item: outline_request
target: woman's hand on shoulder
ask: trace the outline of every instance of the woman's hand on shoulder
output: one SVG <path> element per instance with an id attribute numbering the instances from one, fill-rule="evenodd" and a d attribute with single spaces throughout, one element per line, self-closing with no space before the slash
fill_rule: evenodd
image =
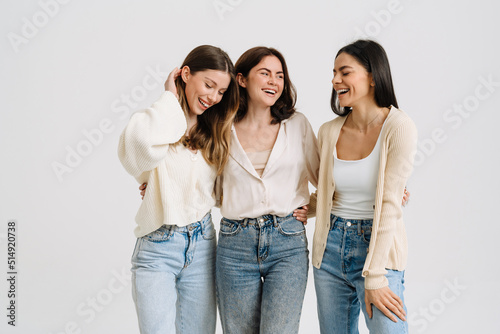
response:
<path id="1" fill-rule="evenodd" d="M 373 314 L 372 307 L 373 304 L 376 307 L 386 316 L 394 322 L 398 322 L 396 316 L 400 318 L 401 320 L 406 321 L 406 312 L 405 312 L 402 300 L 387 286 L 382 288 L 378 289 L 371 290 L 365 289 L 365 302 L 367 313 L 371 320 Z"/>
<path id="2" fill-rule="evenodd" d="M 298 208 L 294 210 L 293 215 L 296 219 L 300 221 L 305 225 L 307 224 L 307 216 L 309 208 L 308 205 L 304 205 L 304 206 Z"/>
<path id="3" fill-rule="evenodd" d="M 402 202 L 402 206 L 404 207 L 409 203 L 410 197 L 410 193 L 405 186 Z"/>
<path id="4" fill-rule="evenodd" d="M 141 198 L 144 199 L 145 194 L 147 186 L 147 183 L 144 183 L 139 187 Z"/>
<path id="5" fill-rule="evenodd" d="M 175 67 L 170 73 L 167 78 L 164 85 L 165 89 L 165 91 L 169 91 L 173 93 L 176 97 L 177 98 L 179 98 L 175 82 L 176 78 L 181 74 L 181 69 Z"/>

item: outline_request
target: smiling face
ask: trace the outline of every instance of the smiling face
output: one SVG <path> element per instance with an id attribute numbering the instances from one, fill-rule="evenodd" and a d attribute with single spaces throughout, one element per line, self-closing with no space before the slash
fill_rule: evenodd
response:
<path id="1" fill-rule="evenodd" d="M 251 69 L 246 77 L 240 74 L 237 75 L 239 85 L 245 88 L 248 94 L 249 99 L 248 102 L 258 107 L 269 108 L 275 104 L 282 94 L 284 85 L 284 74 L 281 62 L 276 56 L 265 56 L 258 64 Z"/>
<path id="2" fill-rule="evenodd" d="M 335 59 L 334 74 L 332 82 L 338 98 L 341 107 L 350 107 L 355 108 L 358 106 L 374 103 L 374 85 L 371 74 L 352 56 L 346 53 L 342 53 Z"/>
<path id="3" fill-rule="evenodd" d="M 227 72 L 216 70 L 205 70 L 194 73 L 190 72 L 190 68 L 186 66 L 182 68 L 181 74 L 182 79 L 185 83 L 185 94 L 189 109 L 189 113 L 191 116 L 200 115 L 208 108 L 220 102 L 224 93 L 228 89 L 230 82 L 230 76 Z"/>

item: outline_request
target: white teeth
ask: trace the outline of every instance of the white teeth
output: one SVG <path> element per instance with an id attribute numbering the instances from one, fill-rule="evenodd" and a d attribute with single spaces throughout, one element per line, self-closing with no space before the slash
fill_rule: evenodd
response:
<path id="1" fill-rule="evenodd" d="M 277 92 L 273 90 L 262 90 L 267 93 L 274 94 Z"/>
<path id="2" fill-rule="evenodd" d="M 339 89 L 341 90 L 337 90 L 337 94 L 341 94 L 345 93 L 349 91 L 349 89 Z"/>
<path id="3" fill-rule="evenodd" d="M 210 107 L 209 106 L 209 105 L 205 103 L 200 99 L 199 98 L 200 103 L 206 108 Z"/>

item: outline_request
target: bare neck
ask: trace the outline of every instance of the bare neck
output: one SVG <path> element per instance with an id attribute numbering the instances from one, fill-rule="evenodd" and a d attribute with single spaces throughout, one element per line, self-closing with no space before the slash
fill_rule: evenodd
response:
<path id="1" fill-rule="evenodd" d="M 186 135 L 190 135 L 189 134 L 191 130 L 197 123 L 197 115 L 194 115 L 190 113 L 188 113 L 188 114 L 186 117 L 187 125 L 187 129 L 185 133 Z"/>
<path id="2" fill-rule="evenodd" d="M 247 112 L 243 118 L 240 123 L 253 127 L 265 127 L 270 125 L 273 118 L 271 114 L 271 110 L 270 107 L 264 108 L 253 105 L 249 103 Z"/>
<path id="3" fill-rule="evenodd" d="M 370 128 L 375 127 L 383 123 L 390 109 L 382 107 L 378 107 L 373 100 L 373 103 L 363 104 L 353 107 L 350 115 L 349 116 L 354 127 L 360 131 L 365 132 Z"/>

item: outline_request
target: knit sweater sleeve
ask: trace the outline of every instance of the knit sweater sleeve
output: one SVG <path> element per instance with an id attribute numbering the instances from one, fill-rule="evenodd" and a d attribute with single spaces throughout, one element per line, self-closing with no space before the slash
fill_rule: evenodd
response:
<path id="1" fill-rule="evenodd" d="M 410 175 L 413 168 L 413 160 L 416 152 L 417 136 L 417 131 L 412 119 L 406 118 L 393 132 L 388 135 L 388 142 L 385 168 L 383 172 L 383 187 L 379 184 L 377 188 L 377 197 L 382 196 L 380 219 L 376 234 L 372 233 L 369 252 L 363 273 L 365 277 L 365 289 L 377 289 L 387 286 L 388 282 L 385 276 L 386 272 L 385 267 L 388 260 L 389 249 L 393 246 L 395 238 L 399 238 L 403 236 L 396 235 L 397 228 L 397 224 L 403 224 L 401 201 L 407 180 Z"/>
<path id="2" fill-rule="evenodd" d="M 187 128 L 186 118 L 180 105 L 173 93 L 165 91 L 155 103 L 150 108 L 134 113 L 120 137 L 118 151 L 119 158 L 126 171 L 137 179 L 144 173 L 152 170 L 157 167 L 166 156 L 170 144 L 175 143 L 183 136 Z"/>

